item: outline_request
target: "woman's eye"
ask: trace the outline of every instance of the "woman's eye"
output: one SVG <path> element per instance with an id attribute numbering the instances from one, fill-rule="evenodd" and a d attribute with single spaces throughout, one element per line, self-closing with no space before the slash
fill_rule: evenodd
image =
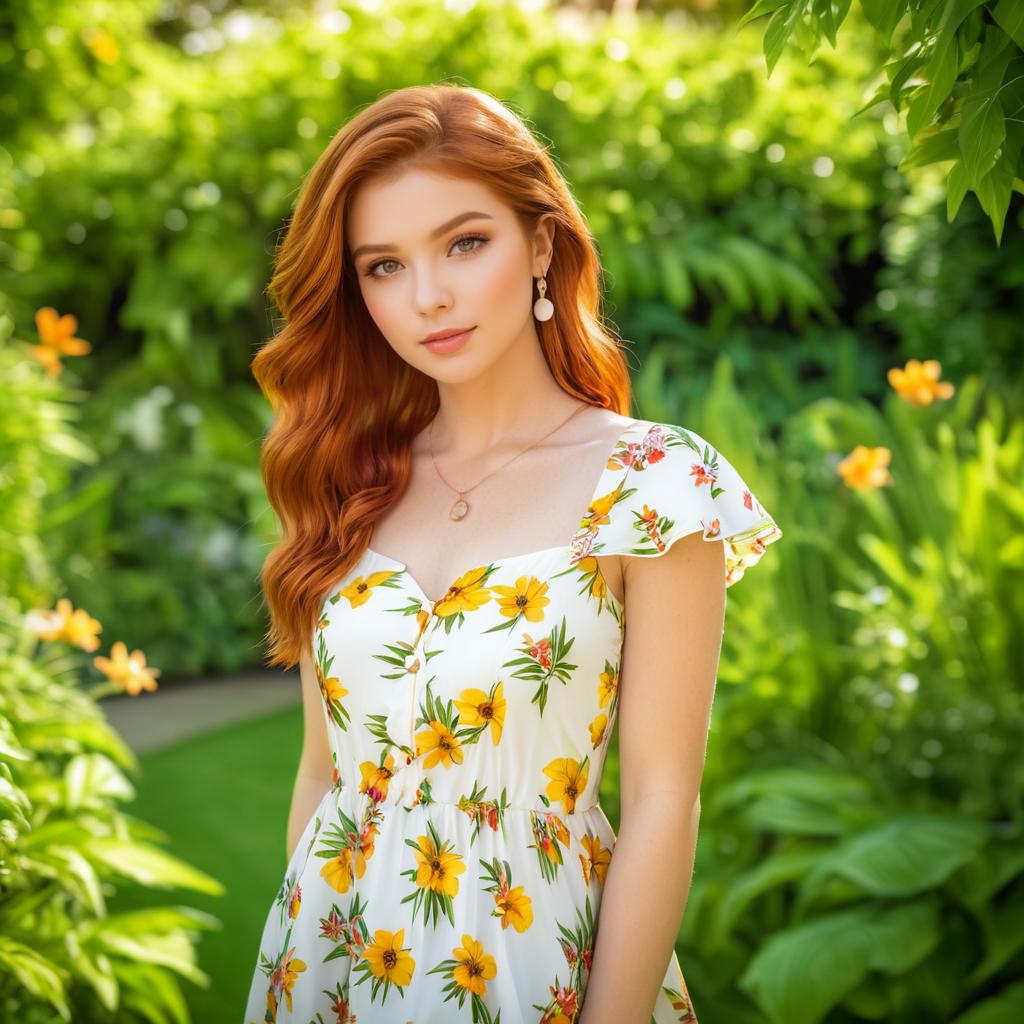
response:
<path id="1" fill-rule="evenodd" d="M 452 244 L 453 251 L 463 243 L 480 241 L 481 245 L 468 248 L 459 249 L 455 254 L 460 256 L 472 254 L 488 242 L 486 236 L 476 235 L 467 235 L 455 240 Z M 371 264 L 365 271 L 366 276 L 375 277 L 387 277 L 394 276 L 390 271 L 380 274 L 376 273 L 377 269 L 393 263 L 399 263 L 393 259 L 384 259 Z"/>

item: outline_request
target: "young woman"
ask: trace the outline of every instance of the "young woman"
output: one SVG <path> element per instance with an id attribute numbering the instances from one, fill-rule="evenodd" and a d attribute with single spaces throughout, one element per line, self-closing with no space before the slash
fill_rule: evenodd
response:
<path id="1" fill-rule="evenodd" d="M 262 935 L 244 1020 L 374 1024 L 458 1022 L 642 1024 L 696 1021 L 674 947 L 688 892 L 699 820 L 699 792 L 728 587 L 782 534 L 728 460 L 693 429 L 629 416 L 631 392 L 622 345 L 600 320 L 599 261 L 584 219 L 550 157 L 518 117 L 481 90 L 446 84 L 399 90 L 367 107 L 336 135 L 305 182 L 277 259 L 271 290 L 287 324 L 254 359 L 254 372 L 278 415 L 264 446 L 264 478 L 284 535 L 264 567 L 271 664 L 300 666 L 306 726 L 290 821 L 287 869 Z M 620 730 L 621 825 L 616 837 L 597 799 L 615 722 Z"/>

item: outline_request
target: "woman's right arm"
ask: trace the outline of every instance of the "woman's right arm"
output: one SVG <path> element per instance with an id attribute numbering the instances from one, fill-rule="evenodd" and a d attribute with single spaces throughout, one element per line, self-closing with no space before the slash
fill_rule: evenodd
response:
<path id="1" fill-rule="evenodd" d="M 308 653 L 303 653 L 299 663 L 303 705 L 304 727 L 303 746 L 293 792 L 287 831 L 287 855 L 290 860 L 305 827 L 323 796 L 332 787 L 334 766 L 328 735 L 322 697 L 316 675 L 316 670 Z"/>

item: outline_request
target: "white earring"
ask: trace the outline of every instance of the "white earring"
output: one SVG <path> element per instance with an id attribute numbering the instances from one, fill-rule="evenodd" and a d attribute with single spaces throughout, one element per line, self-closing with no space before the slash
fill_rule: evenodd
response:
<path id="1" fill-rule="evenodd" d="M 538 281 L 538 289 L 540 296 L 536 301 L 534 305 L 534 314 L 537 320 L 544 321 L 550 320 L 554 314 L 554 307 L 551 301 L 544 296 L 547 289 L 546 280 L 543 275 Z"/>

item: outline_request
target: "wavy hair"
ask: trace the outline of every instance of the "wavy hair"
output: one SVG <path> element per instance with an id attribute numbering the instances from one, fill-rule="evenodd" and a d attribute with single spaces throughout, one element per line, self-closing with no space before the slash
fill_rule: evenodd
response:
<path id="1" fill-rule="evenodd" d="M 555 229 L 548 293 L 557 315 L 536 325 L 550 372 L 566 393 L 591 404 L 629 415 L 631 386 L 622 342 L 605 326 L 601 313 L 601 269 L 593 237 L 568 187 L 546 150 L 517 115 L 485 91 L 448 82 L 399 89 L 361 109 L 333 138 L 303 182 L 276 256 L 268 291 L 285 324 L 257 353 L 250 367 L 276 417 L 262 444 L 261 470 L 266 492 L 281 526 L 281 539 L 264 561 L 261 577 L 270 613 L 267 665 L 290 668 L 309 652 L 325 594 L 353 568 L 370 543 L 375 522 L 403 493 L 412 471 L 411 441 L 434 417 L 440 403 L 436 381 L 402 360 L 385 340 L 366 309 L 346 246 L 347 213 L 360 184 L 401 174 L 412 167 L 479 181 L 508 203 L 528 237 L 542 214 L 554 214 Z"/>

